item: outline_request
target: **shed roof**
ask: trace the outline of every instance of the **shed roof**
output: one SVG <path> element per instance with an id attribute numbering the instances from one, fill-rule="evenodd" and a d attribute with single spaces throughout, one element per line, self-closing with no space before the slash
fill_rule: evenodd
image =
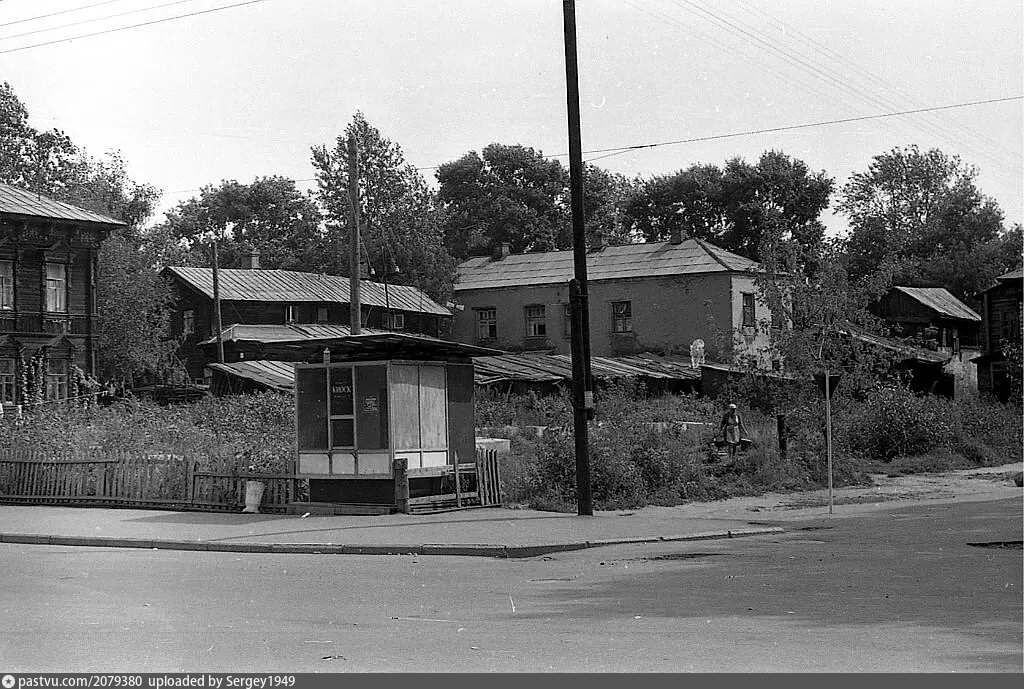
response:
<path id="1" fill-rule="evenodd" d="M 382 359 L 424 359 L 428 360 L 465 359 L 472 357 L 500 354 L 501 350 L 454 342 L 417 334 L 392 332 L 377 332 L 344 337 L 308 339 L 267 343 L 265 349 L 269 357 L 280 356 L 292 357 L 299 355 L 308 360 L 319 359 L 324 348 L 329 349 L 334 359 L 339 360 L 366 361 Z"/>
<path id="2" fill-rule="evenodd" d="M 572 380 L 572 367 L 570 355 L 558 354 L 524 353 L 474 357 L 475 382 L 479 385 L 518 381 L 555 383 Z M 692 367 L 690 357 L 681 355 L 668 355 L 641 354 L 633 356 L 607 357 L 591 356 L 592 377 L 599 380 L 635 378 L 700 381 L 700 369 Z"/>
<path id="3" fill-rule="evenodd" d="M 293 324 L 233 324 L 222 331 L 221 336 L 222 342 L 249 342 L 262 344 L 306 340 L 334 339 L 351 336 L 349 325 L 325 324 Z M 368 328 L 361 328 L 363 334 L 381 334 L 391 331 Z M 203 345 L 216 343 L 216 335 L 198 343 Z"/>
<path id="4" fill-rule="evenodd" d="M 689 238 L 678 244 L 664 242 L 611 246 L 587 253 L 587 281 L 729 272 L 746 272 L 760 269 L 759 263 L 694 238 Z M 454 287 L 456 292 L 480 289 L 559 283 L 567 282 L 574 277 L 574 259 L 572 250 L 539 253 L 515 254 L 499 259 L 488 257 L 473 257 L 458 266 L 458 279 Z"/>
<path id="5" fill-rule="evenodd" d="M 944 288 L 938 287 L 918 287 L 896 286 L 892 288 L 903 293 L 925 306 L 937 312 L 938 314 L 952 318 L 980 322 L 981 316 Z"/>
<path id="6" fill-rule="evenodd" d="M 228 363 L 215 363 L 207 364 L 208 368 L 230 376 L 249 380 L 260 384 L 272 389 L 290 393 L 294 387 L 294 364 L 290 362 L 267 360 L 257 360 L 255 361 L 243 361 Z"/>
<path id="7" fill-rule="evenodd" d="M 0 213 L 21 216 L 74 221 L 100 224 L 110 226 L 124 226 L 125 223 L 105 215 L 88 210 L 4 183 L 0 183 Z"/>
<path id="8" fill-rule="evenodd" d="M 219 298 L 232 301 L 271 302 L 315 302 L 350 303 L 349 277 L 275 269 L 219 269 Z M 401 285 L 386 285 L 363 279 L 360 283 L 360 298 L 362 304 L 384 307 L 396 310 L 451 316 L 450 311 L 432 300 L 416 287 Z M 183 281 L 209 298 L 213 299 L 213 269 L 209 268 L 170 266 L 163 270 Z"/>

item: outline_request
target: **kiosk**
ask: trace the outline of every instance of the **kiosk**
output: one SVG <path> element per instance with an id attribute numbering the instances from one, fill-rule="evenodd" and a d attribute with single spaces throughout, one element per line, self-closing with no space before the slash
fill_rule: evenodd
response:
<path id="1" fill-rule="evenodd" d="M 312 342 L 278 343 L 275 348 L 302 352 L 319 360 L 295 363 L 297 478 L 310 480 L 309 505 L 320 506 L 320 512 L 331 512 L 383 511 L 410 511 L 410 502 L 430 503 L 431 496 L 445 496 L 454 486 L 457 506 L 463 506 L 459 488 L 481 488 L 476 463 L 472 356 L 494 355 L 495 350 L 407 334 L 390 333 L 352 336 Z"/>

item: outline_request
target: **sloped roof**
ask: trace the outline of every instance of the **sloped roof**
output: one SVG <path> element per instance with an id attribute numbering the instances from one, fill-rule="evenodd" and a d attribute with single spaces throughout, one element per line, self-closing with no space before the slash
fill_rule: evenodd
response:
<path id="1" fill-rule="evenodd" d="M 566 382 L 572 379 L 571 355 L 562 354 L 549 354 L 527 353 L 474 357 L 475 383 L 481 385 L 514 381 L 545 382 Z M 591 356 L 592 375 L 595 379 L 646 378 L 651 379 L 700 381 L 700 368 L 692 368 L 689 356 L 675 355 L 659 356 L 652 354 L 642 354 L 634 356 L 608 357 Z"/>
<path id="2" fill-rule="evenodd" d="M 349 277 L 275 269 L 219 269 L 219 290 L 221 300 L 264 302 L 316 302 L 349 303 Z M 383 284 L 362 279 L 360 293 L 361 304 L 406 311 L 451 316 L 450 311 L 432 300 L 416 287 L 388 284 L 386 291 Z M 209 268 L 171 266 L 164 269 L 212 299 L 213 295 L 213 269 Z"/>
<path id="3" fill-rule="evenodd" d="M 980 322 L 981 316 L 944 288 L 938 287 L 914 287 L 896 286 L 892 288 L 901 292 L 938 313 L 947 317 Z"/>
<path id="4" fill-rule="evenodd" d="M 263 343 L 292 342 L 302 340 L 314 340 L 347 337 L 351 335 L 350 327 L 346 325 L 328 324 L 233 324 L 222 331 L 221 338 L 223 342 L 246 342 Z M 390 331 L 370 328 L 361 328 L 362 334 L 382 334 Z M 216 337 L 214 336 L 198 343 L 203 345 L 216 343 Z"/>
<path id="5" fill-rule="evenodd" d="M 0 182 L 0 213 L 13 215 L 94 223 L 112 226 L 125 226 L 123 222 L 102 214 L 91 211 L 32 192 Z"/>
<path id="6" fill-rule="evenodd" d="M 321 359 L 323 348 L 329 349 L 334 360 L 363 361 L 393 359 L 423 359 L 427 360 L 466 359 L 471 357 L 497 355 L 501 350 L 435 338 L 420 334 L 401 332 L 377 332 L 336 338 L 306 339 L 268 343 L 264 347 L 267 356 L 271 358 L 283 357 L 287 359 L 297 356 L 307 357 L 309 361 Z"/>
<path id="7" fill-rule="evenodd" d="M 697 239 L 689 238 L 678 244 L 664 242 L 610 246 L 587 254 L 587 282 L 606 280 L 726 272 L 745 272 L 759 269 L 760 264 Z M 573 251 L 561 251 L 510 255 L 504 258 L 474 257 L 459 265 L 455 291 L 559 283 L 567 282 L 574 277 Z"/>
<path id="8" fill-rule="evenodd" d="M 243 361 L 228 363 L 209 363 L 207 367 L 227 375 L 252 381 L 272 389 L 290 393 L 294 387 L 294 364 L 290 362 L 267 360 L 257 360 L 255 361 Z"/>
<path id="9" fill-rule="evenodd" d="M 1018 269 L 1004 274 L 997 277 L 996 279 L 1000 281 L 1004 281 L 1024 279 L 1024 269 Z"/>

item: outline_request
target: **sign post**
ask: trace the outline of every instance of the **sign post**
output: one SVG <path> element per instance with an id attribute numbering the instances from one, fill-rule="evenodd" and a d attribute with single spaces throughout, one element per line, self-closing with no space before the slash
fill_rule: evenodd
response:
<path id="1" fill-rule="evenodd" d="M 841 374 L 830 374 L 827 364 L 823 374 L 815 374 L 815 379 L 825 398 L 826 422 L 827 473 L 828 477 L 828 514 L 833 514 L 834 497 L 833 490 L 833 458 L 832 443 L 831 402 L 832 392 L 839 383 Z"/>

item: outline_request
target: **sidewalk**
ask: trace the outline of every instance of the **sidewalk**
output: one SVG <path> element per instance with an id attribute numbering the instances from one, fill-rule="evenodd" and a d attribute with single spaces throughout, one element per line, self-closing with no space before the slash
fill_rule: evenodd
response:
<path id="1" fill-rule="evenodd" d="M 834 496 L 835 514 L 828 515 L 826 491 L 785 494 L 772 494 L 714 502 L 597 513 L 593 516 L 498 508 L 472 509 L 427 515 L 319 516 L 192 512 L 74 507 L 0 505 L 0 543 L 9 543 L 266 553 L 469 555 L 499 557 L 527 557 L 612 544 L 728 538 L 784 532 L 783 525 L 792 521 L 853 516 L 868 510 L 889 509 L 913 503 L 1020 498 L 1021 492 L 1008 477 L 1022 466 L 1018 464 L 933 475 L 877 477 L 874 485 L 837 489 Z"/>

